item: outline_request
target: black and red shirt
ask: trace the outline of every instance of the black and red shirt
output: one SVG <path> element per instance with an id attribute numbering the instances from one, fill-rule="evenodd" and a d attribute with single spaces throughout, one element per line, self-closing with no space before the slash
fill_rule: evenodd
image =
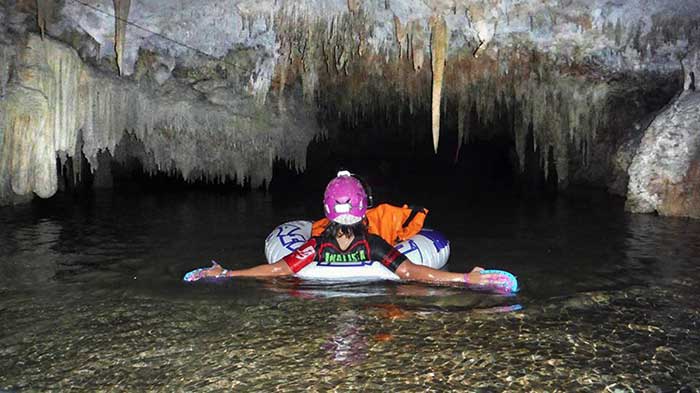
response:
<path id="1" fill-rule="evenodd" d="M 283 259 L 294 273 L 298 272 L 310 263 L 316 261 L 321 266 L 359 266 L 371 264 L 374 260 L 379 262 L 393 272 L 408 258 L 377 235 L 369 234 L 365 236 L 356 236 L 346 250 L 342 251 L 335 238 L 326 240 L 320 237 L 313 237 Z"/>

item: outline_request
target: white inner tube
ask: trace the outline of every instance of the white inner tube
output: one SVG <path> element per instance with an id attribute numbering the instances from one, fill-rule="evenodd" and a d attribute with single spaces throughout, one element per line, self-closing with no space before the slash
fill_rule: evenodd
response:
<path id="1" fill-rule="evenodd" d="M 400 280 L 396 275 L 377 261 L 363 261 L 358 263 L 348 264 L 337 264 L 322 262 L 312 262 L 296 274 L 297 277 L 308 279 L 337 280 Z M 429 229 L 423 229 L 419 233 L 395 246 L 398 250 L 408 257 L 411 262 L 437 269 L 441 269 L 446 265 L 450 252 L 450 243 L 440 232 Z M 281 224 L 268 235 L 265 242 L 265 253 L 268 263 L 275 263 L 291 253 L 306 242 L 311 236 L 312 225 L 310 221 L 297 220 Z"/>

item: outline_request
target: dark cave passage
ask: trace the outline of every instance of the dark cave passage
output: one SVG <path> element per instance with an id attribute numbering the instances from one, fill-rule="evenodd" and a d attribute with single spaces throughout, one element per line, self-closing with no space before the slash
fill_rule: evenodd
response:
<path id="1" fill-rule="evenodd" d="M 477 132 L 460 146 L 458 155 L 457 132 L 449 121 L 442 131 L 438 154 L 433 151 L 429 128 L 429 114 L 424 114 L 404 119 L 398 125 L 382 119 L 369 118 L 354 124 L 346 121 L 327 121 L 328 136 L 313 141 L 308 147 L 306 169 L 302 172 L 292 169 L 286 162 L 278 160 L 274 163 L 272 180 L 261 187 L 275 196 L 296 199 L 305 199 L 312 195 L 322 195 L 324 185 L 341 169 L 347 169 L 360 176 L 369 184 L 377 200 L 402 201 L 406 197 L 434 192 L 460 195 L 468 199 L 481 199 L 527 197 L 551 197 L 557 194 L 556 171 L 550 150 L 549 175 L 546 179 L 539 157 L 541 153 L 533 147 L 533 139 L 530 133 L 524 165 L 521 170 L 512 136 L 507 133 L 511 126 L 503 123 L 498 133 Z M 77 165 L 70 156 L 65 162 L 58 161 L 60 191 L 82 197 L 94 189 L 110 188 L 117 192 L 135 193 L 144 192 L 155 193 L 194 190 L 222 193 L 244 193 L 253 189 L 249 180 L 226 177 L 210 179 L 205 174 L 187 182 L 179 171 L 149 173 L 142 162 L 147 155 L 139 141 L 128 133 L 117 147 L 118 160 L 108 152 L 100 152 L 101 165 L 94 171 L 82 153 Z"/>
<path id="2" fill-rule="evenodd" d="M 402 203 L 417 196 L 439 193 L 457 195 L 467 200 L 554 199 L 564 191 L 575 193 L 571 185 L 603 189 L 610 175 L 608 165 L 616 148 L 624 142 L 628 134 L 650 122 L 657 111 L 664 107 L 677 91 L 680 81 L 676 76 L 644 84 L 623 80 L 616 82 L 626 86 L 637 86 L 631 101 L 627 95 L 613 94 L 609 104 L 610 110 L 618 115 L 610 117 L 610 124 L 593 145 L 568 146 L 572 152 L 567 163 L 569 173 L 559 176 L 555 147 L 536 144 L 532 125 L 518 125 L 515 119 L 522 118 L 521 107 L 496 106 L 494 120 L 483 124 L 475 108 L 464 119 L 462 144 L 458 141 L 459 127 L 458 111 L 450 101 L 443 106 L 438 151 L 434 153 L 430 126 L 431 116 L 427 108 L 409 113 L 407 108 L 391 106 L 353 117 L 335 110 L 331 104 L 318 108 L 317 121 L 327 133 L 309 143 L 304 171 L 298 171 L 291 163 L 278 159 L 274 161 L 271 180 L 260 186 L 278 200 L 317 199 L 328 181 L 341 169 L 347 169 L 360 176 L 372 187 L 376 200 Z M 245 193 L 254 189 L 250 178 L 239 179 L 231 176 L 213 177 L 205 170 L 196 172 L 187 181 L 177 168 L 170 170 L 154 169 L 152 154 L 134 134 L 127 132 L 113 153 L 105 151 L 98 153 L 99 168 L 93 171 L 87 159 L 81 154 L 78 166 L 71 157 L 58 162 L 59 189 L 67 193 L 83 195 L 96 188 L 112 188 L 118 192 L 175 192 L 187 190 L 201 190 L 222 193 Z M 516 137 L 518 127 L 527 127 L 527 132 L 522 157 L 517 154 Z M 588 163 L 582 158 L 587 150 L 591 152 Z"/>
<path id="3" fill-rule="evenodd" d="M 387 115 L 380 118 L 367 118 L 356 122 L 344 121 L 328 121 L 328 136 L 324 139 L 313 142 L 308 148 L 307 167 L 304 173 L 299 174 L 286 168 L 282 162 L 276 165 L 270 189 L 274 193 L 302 188 L 320 195 L 326 182 L 340 169 L 348 169 L 362 177 L 373 189 L 375 196 L 378 200 L 400 200 L 405 195 L 435 192 L 459 195 L 469 199 L 531 197 L 551 197 L 557 194 L 557 177 L 554 160 L 550 151 L 549 172 L 547 178 L 540 162 L 540 152 L 534 148 L 532 134 L 529 134 L 524 166 L 521 170 L 513 139 L 509 132 L 511 125 L 506 123 L 499 125 L 499 132 L 486 132 L 477 129 L 473 136 L 458 149 L 456 124 L 448 121 L 441 131 L 440 145 L 437 154 L 433 151 L 429 123 L 429 114 L 425 113 L 403 119 L 399 123 L 386 121 Z"/>

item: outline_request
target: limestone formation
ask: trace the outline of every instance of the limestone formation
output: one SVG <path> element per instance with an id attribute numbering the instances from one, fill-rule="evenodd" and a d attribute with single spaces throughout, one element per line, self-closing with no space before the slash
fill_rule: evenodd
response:
<path id="1" fill-rule="evenodd" d="M 696 43 L 690 48 L 682 60 L 684 75 L 684 90 L 666 109 L 657 116 L 645 132 L 643 138 L 629 169 L 629 181 L 626 208 L 633 212 L 650 213 L 654 212 L 663 215 L 700 218 L 700 92 L 696 92 L 695 77 L 700 69 L 700 43 Z"/>
<path id="2" fill-rule="evenodd" d="M 123 58 L 124 44 L 128 22 L 128 18 L 130 6 L 130 0 L 113 0 L 115 15 L 115 31 L 114 44 L 117 64 L 120 74 L 124 75 L 124 60 Z"/>
<path id="3" fill-rule="evenodd" d="M 49 197 L 57 191 L 57 156 L 65 159 L 81 151 L 87 158 L 93 170 L 99 167 L 98 155 L 104 151 L 113 152 L 126 131 L 130 132 L 143 143 L 150 159 L 142 161 L 147 172 L 180 173 L 185 180 L 231 178 L 243 183 L 247 178 L 254 187 L 271 179 L 273 160 L 280 159 L 293 163 L 298 170 L 304 170 L 306 146 L 319 130 L 312 117 L 307 115 L 303 106 L 295 105 L 294 110 L 278 116 L 258 107 L 252 102 L 238 102 L 237 108 L 217 105 L 201 100 L 186 87 L 175 84 L 158 91 L 103 73 L 85 65 L 72 48 L 47 38 L 43 40 L 33 34 L 29 39 L 15 67 L 16 79 L 8 85 L 8 94 L 0 103 L 4 115 L 0 127 L 0 158 L 0 201 L 9 202 L 34 192 L 41 197 Z M 80 132 L 82 136 L 82 148 L 76 150 Z"/>
<path id="4" fill-rule="evenodd" d="M 51 15 L 53 8 L 53 2 L 50 0 L 36 0 L 37 12 L 37 23 L 43 39 L 47 26 L 49 15 Z"/>
<path id="5" fill-rule="evenodd" d="M 654 120 L 645 134 L 635 157 L 629 169 L 630 178 L 626 206 L 629 211 L 647 213 L 656 212 L 663 215 L 700 218 L 700 110 L 700 93 L 687 90 L 671 105 Z"/>
<path id="6" fill-rule="evenodd" d="M 431 21 L 431 59 L 432 81 L 432 136 L 434 150 L 437 154 L 440 128 L 440 114 L 443 83 L 446 55 L 448 45 L 447 28 L 443 17 L 434 17 Z"/>
<path id="7" fill-rule="evenodd" d="M 304 146 L 320 129 L 309 113 L 329 115 L 352 128 L 370 119 L 384 119 L 391 128 L 404 128 L 407 119 L 432 119 L 424 123 L 412 122 L 405 132 L 417 140 L 431 139 L 436 150 L 440 131 L 456 134 L 454 157 L 458 160 L 463 142 L 504 136 L 512 141 L 522 171 L 531 145 L 545 176 L 553 176 L 561 188 L 572 182 L 610 182 L 631 159 L 616 165 L 615 152 L 640 131 L 630 125 L 647 123 L 627 118 L 629 112 L 646 116 L 659 110 L 665 102 L 645 107 L 648 92 L 634 85 L 638 75 L 658 75 L 657 81 L 673 81 L 681 74 L 686 91 L 672 111 L 661 115 L 646 133 L 644 142 L 664 133 L 664 117 L 679 119 L 689 113 L 698 74 L 698 52 L 692 49 L 700 42 L 700 3 L 695 0 L 566 1 L 516 0 L 401 0 L 381 1 L 341 0 L 210 0 L 169 4 L 154 0 L 67 0 L 63 2 L 10 2 L 0 7 L 0 99 L 1 149 L 22 151 L 31 157 L 3 156 L 0 189 L 6 199 L 20 191 L 50 195 L 54 190 L 49 157 L 57 152 L 75 153 L 76 132 L 82 129 L 86 144 L 81 148 L 93 165 L 98 151 L 113 148 L 127 129 L 153 153 L 148 170 L 176 171 L 186 177 L 196 176 L 269 179 L 270 161 L 279 156 L 303 168 Z M 659 175 L 673 184 L 684 184 L 683 192 L 669 191 L 674 199 L 693 206 L 689 193 L 698 141 L 688 136 L 676 150 L 675 164 L 655 163 L 658 174 L 673 166 L 673 175 Z M 650 197 L 643 196 L 651 177 L 634 164 L 630 165 L 630 209 L 642 211 L 661 210 L 674 214 L 684 209 L 662 207 Z M 42 33 L 61 61 L 43 58 L 32 33 Z M 635 162 L 649 162 L 651 141 L 641 143 Z M 49 147 L 24 141 L 30 136 L 54 141 Z M 623 110 L 612 106 L 622 100 L 630 104 Z M 629 158 L 635 155 L 634 144 L 627 144 Z M 43 131 L 28 132 L 29 123 Z M 77 99 L 65 95 L 77 91 Z M 37 104 L 37 112 L 25 108 Z M 623 117 L 630 126 L 620 126 Z"/>

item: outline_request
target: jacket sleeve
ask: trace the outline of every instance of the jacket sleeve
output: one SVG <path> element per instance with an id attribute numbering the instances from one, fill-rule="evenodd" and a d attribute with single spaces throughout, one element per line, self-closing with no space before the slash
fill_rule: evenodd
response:
<path id="1" fill-rule="evenodd" d="M 283 259 L 294 273 L 298 272 L 313 261 L 315 259 L 317 252 L 316 248 L 317 246 L 317 239 L 313 237 L 306 242 L 290 254 L 284 257 Z"/>

